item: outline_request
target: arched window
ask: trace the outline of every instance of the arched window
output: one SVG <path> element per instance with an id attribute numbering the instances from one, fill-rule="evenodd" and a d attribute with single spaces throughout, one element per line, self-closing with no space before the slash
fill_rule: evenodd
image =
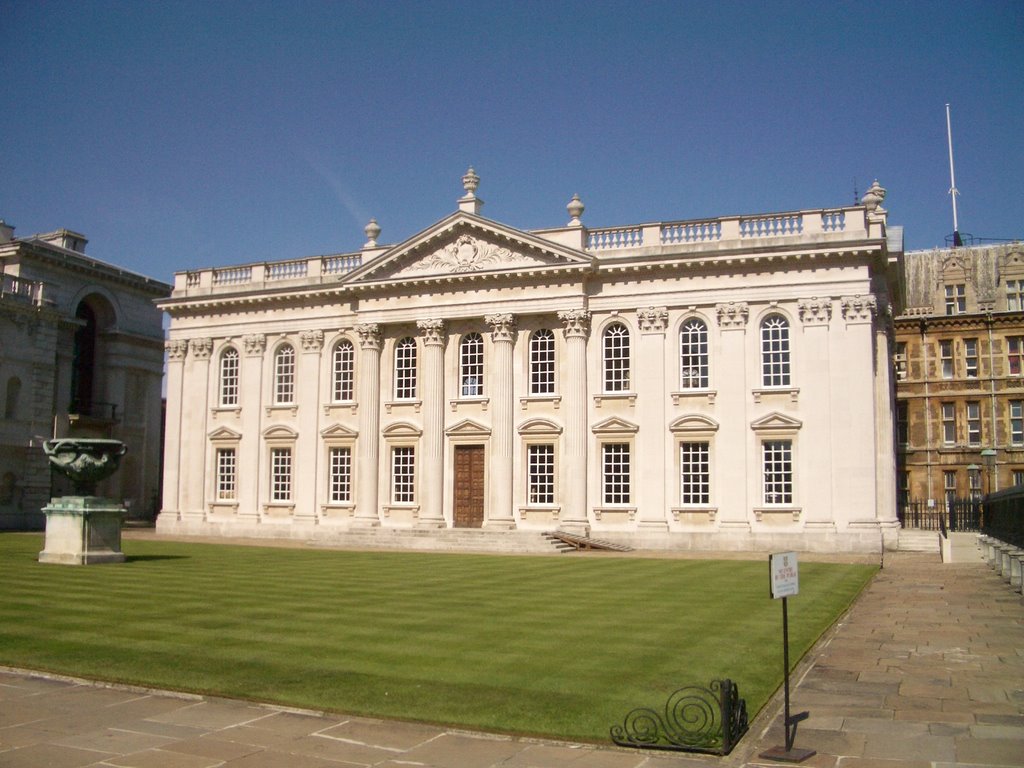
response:
<path id="1" fill-rule="evenodd" d="M 333 352 L 332 383 L 332 399 L 336 402 L 347 402 L 353 400 L 354 348 L 351 341 L 344 339 L 335 344 Z"/>
<path id="2" fill-rule="evenodd" d="M 530 339 L 530 395 L 540 395 L 555 394 L 555 338 L 553 332 L 548 329 L 539 329 L 533 333 Z"/>
<path id="3" fill-rule="evenodd" d="M 483 337 L 478 333 L 469 333 L 460 341 L 460 391 L 462 397 L 478 397 L 484 394 L 483 382 L 484 364 Z"/>
<path id="4" fill-rule="evenodd" d="M 405 337 L 396 344 L 395 351 L 395 364 L 394 368 L 395 380 L 395 399 L 415 399 L 417 394 L 417 352 L 416 341 L 411 337 Z"/>
<path id="5" fill-rule="evenodd" d="M 708 337 L 707 326 L 702 320 L 695 318 L 685 321 L 680 330 L 680 389 L 702 389 L 709 387 L 709 370 Z"/>
<path id="6" fill-rule="evenodd" d="M 630 342 L 628 329 L 620 323 L 613 323 L 606 328 L 603 334 L 603 348 L 604 392 L 622 392 L 629 391 L 630 385 Z"/>
<path id="7" fill-rule="evenodd" d="M 4 408 L 5 418 L 12 419 L 18 415 L 18 409 L 21 387 L 21 380 L 15 376 L 8 379 L 6 390 L 5 409 Z"/>
<path id="8" fill-rule="evenodd" d="M 274 403 L 280 405 L 294 403 L 295 383 L 295 349 L 289 344 L 284 344 L 277 349 L 274 359 Z"/>
<path id="9" fill-rule="evenodd" d="M 237 349 L 230 347 L 223 351 L 220 358 L 219 373 L 219 402 L 221 406 L 228 407 L 237 406 L 239 401 L 239 354 Z"/>
<path id="10" fill-rule="evenodd" d="M 98 326 L 96 314 L 91 306 L 84 301 L 78 305 L 75 318 L 81 322 L 74 333 L 72 372 L 72 401 L 71 408 L 73 412 L 88 414 L 92 412 Z"/>
<path id="11" fill-rule="evenodd" d="M 764 319 L 761 324 L 761 343 L 762 385 L 766 387 L 774 387 L 789 386 L 791 382 L 791 369 L 789 324 L 785 317 L 778 314 L 771 314 Z"/>

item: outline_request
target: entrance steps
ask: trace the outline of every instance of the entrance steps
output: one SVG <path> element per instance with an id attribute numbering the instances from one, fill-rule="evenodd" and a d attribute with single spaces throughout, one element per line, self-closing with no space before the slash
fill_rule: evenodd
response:
<path id="1" fill-rule="evenodd" d="M 915 529 L 900 529 L 898 536 L 897 551 L 922 552 L 940 554 L 940 540 L 941 536 L 940 531 Z"/>
<path id="2" fill-rule="evenodd" d="M 524 554 L 550 554 L 556 551 L 540 531 L 448 528 L 434 529 L 365 528 L 361 529 L 346 529 L 335 532 L 318 531 L 318 537 L 308 543 L 317 546 L 334 546 L 356 549 L 382 549 L 412 551 Z"/>

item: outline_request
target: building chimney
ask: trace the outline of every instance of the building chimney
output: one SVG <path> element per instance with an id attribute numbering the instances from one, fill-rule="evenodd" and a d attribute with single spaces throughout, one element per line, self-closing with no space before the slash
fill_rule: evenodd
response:
<path id="1" fill-rule="evenodd" d="M 3 219 L 0 219 L 0 244 L 10 242 L 14 239 L 13 234 L 15 227 L 6 223 Z"/>

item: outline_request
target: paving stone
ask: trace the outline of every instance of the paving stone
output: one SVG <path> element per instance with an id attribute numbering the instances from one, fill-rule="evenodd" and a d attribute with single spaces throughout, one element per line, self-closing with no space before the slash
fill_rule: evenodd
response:
<path id="1" fill-rule="evenodd" d="M 909 738 L 897 735 L 885 734 L 871 734 L 867 736 L 863 756 L 890 759 L 901 759 L 939 761 L 951 761 L 956 759 L 956 751 L 953 737 L 929 735 Z"/>
<path id="2" fill-rule="evenodd" d="M 223 762 L 215 758 L 160 750 L 147 750 L 141 752 L 109 758 L 104 761 L 104 765 L 122 768 L 218 768 Z"/>
<path id="3" fill-rule="evenodd" d="M 981 739 L 973 737 L 960 737 L 956 739 L 956 759 L 958 763 L 970 763 L 986 765 L 1024 766 L 1024 745 L 1020 740 L 1002 739 Z"/>

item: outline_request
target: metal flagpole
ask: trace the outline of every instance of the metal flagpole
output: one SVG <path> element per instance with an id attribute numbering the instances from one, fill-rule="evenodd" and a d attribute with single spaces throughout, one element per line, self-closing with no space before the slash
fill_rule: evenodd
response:
<path id="1" fill-rule="evenodd" d="M 952 199 L 953 225 L 953 230 L 954 246 L 962 246 L 962 241 L 959 232 L 956 197 L 960 192 L 956 189 L 951 131 L 950 105 L 948 102 L 945 106 L 946 110 L 947 132 L 951 184 L 949 192 Z"/>

